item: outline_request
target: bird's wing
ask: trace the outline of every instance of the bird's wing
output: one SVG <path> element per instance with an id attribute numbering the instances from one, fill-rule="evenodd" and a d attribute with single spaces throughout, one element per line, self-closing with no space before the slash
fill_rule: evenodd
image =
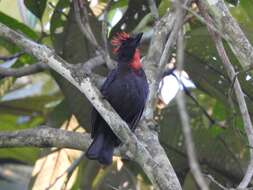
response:
<path id="1" fill-rule="evenodd" d="M 145 108 L 146 103 L 148 96 L 149 92 L 149 88 L 148 83 L 145 83 L 143 87 L 142 85 L 143 91 L 143 99 L 144 103 L 143 103 L 141 108 L 139 112 L 136 115 L 131 123 L 131 128 L 133 132 L 136 128 L 140 119 L 141 119 L 143 112 Z M 146 80 L 146 76 L 144 72 L 143 71 L 144 76 L 143 76 Z"/>
<path id="2" fill-rule="evenodd" d="M 91 113 L 91 136 L 93 139 L 98 129 L 98 127 L 96 127 L 98 123 L 102 120 L 102 118 L 95 108 L 93 106 Z M 114 80 L 115 80 L 117 72 L 116 69 L 113 70 L 107 75 L 107 77 L 100 90 L 102 95 L 103 95 L 105 99 L 107 95 L 107 89 Z"/>
<path id="3" fill-rule="evenodd" d="M 133 119 L 129 125 L 131 130 L 134 131 L 135 130 L 137 126 L 139 121 L 141 118 L 144 108 L 143 106 L 142 109 L 136 114 L 135 115 Z"/>
<path id="4" fill-rule="evenodd" d="M 118 70 L 114 69 L 107 75 L 107 77 L 100 90 L 103 96 L 106 96 L 107 90 L 107 89 L 114 80 L 116 79 L 117 71 Z"/>

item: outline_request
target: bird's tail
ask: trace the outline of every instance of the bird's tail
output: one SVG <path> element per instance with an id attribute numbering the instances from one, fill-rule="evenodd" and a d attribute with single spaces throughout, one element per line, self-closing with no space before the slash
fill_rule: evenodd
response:
<path id="1" fill-rule="evenodd" d="M 114 149 L 114 145 L 111 141 L 110 139 L 106 138 L 104 134 L 103 133 L 99 133 L 94 139 L 92 143 L 89 147 L 86 153 L 87 158 L 95 160 L 98 160 L 101 164 L 106 165 L 110 165 L 112 162 L 113 153 Z"/>

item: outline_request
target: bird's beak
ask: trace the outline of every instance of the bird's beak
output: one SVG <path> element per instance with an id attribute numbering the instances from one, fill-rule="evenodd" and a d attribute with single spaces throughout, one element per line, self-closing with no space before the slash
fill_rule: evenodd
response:
<path id="1" fill-rule="evenodd" d="M 134 40 L 137 47 L 140 43 L 143 33 L 141 33 L 137 34 L 134 38 Z"/>

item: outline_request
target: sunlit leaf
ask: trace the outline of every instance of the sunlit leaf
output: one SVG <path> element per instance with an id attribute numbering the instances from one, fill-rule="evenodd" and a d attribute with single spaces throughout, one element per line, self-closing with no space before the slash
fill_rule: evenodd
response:
<path id="1" fill-rule="evenodd" d="M 0 11 L 0 22 L 15 30 L 20 31 L 22 32 L 30 38 L 34 40 L 36 40 L 38 37 L 36 33 L 34 31 L 24 24 L 9 16 Z"/>

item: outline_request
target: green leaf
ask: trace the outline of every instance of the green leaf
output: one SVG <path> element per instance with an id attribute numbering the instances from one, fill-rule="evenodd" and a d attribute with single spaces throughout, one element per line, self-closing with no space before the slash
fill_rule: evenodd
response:
<path id="1" fill-rule="evenodd" d="M 166 13 L 171 6 L 171 1 L 167 0 L 163 0 L 163 2 L 162 0 L 159 6 L 159 10 L 158 8 L 159 12 L 159 15 L 162 16 Z"/>
<path id="2" fill-rule="evenodd" d="M 45 9 L 46 8 L 47 0 L 35 0 L 37 1 L 31 0 L 25 0 L 24 3 L 29 10 L 39 19 L 41 20 Z"/>
<path id="3" fill-rule="evenodd" d="M 1 80 L 0 81 L 0 98 L 1 100 L 1 96 L 2 96 L 9 91 L 9 90 L 12 86 L 15 80 L 13 80 L 13 77 L 9 77 L 5 78 Z"/>
<path id="4" fill-rule="evenodd" d="M 113 9 L 127 7 L 128 5 L 128 1 L 126 0 L 118 0 L 120 1 L 116 1 L 112 3 L 111 10 Z"/>
<path id="5" fill-rule="evenodd" d="M 225 132 L 223 131 L 225 130 L 220 127 L 215 125 L 216 126 L 212 126 L 210 129 L 210 135 L 214 138 L 220 135 L 221 134 L 223 133 L 221 132 Z"/>
<path id="6" fill-rule="evenodd" d="M 38 35 L 30 28 L 24 24 L 9 16 L 0 11 L 0 23 L 2 23 L 11 28 L 17 31 L 18 30 L 22 32 L 30 38 L 34 40 L 38 39 Z"/>
<path id="7" fill-rule="evenodd" d="M 214 105 L 213 110 L 213 117 L 214 117 L 219 120 L 225 120 L 227 118 L 228 112 L 228 107 L 226 107 L 223 103 L 219 102 L 218 102 Z"/>

